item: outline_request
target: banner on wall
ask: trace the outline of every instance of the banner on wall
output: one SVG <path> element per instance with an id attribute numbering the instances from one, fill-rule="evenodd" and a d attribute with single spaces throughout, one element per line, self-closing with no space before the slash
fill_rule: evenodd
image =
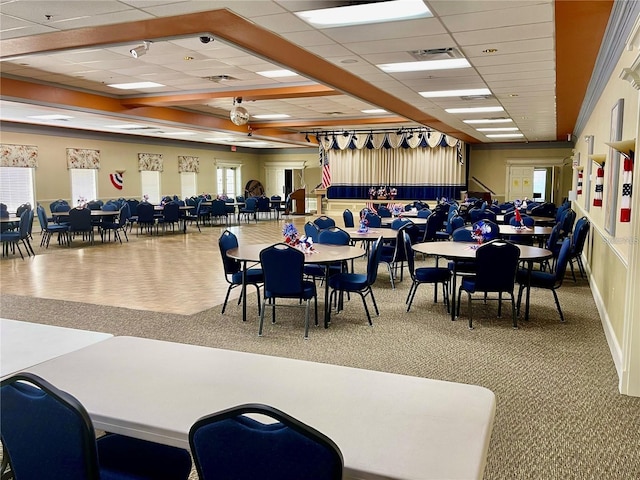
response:
<path id="1" fill-rule="evenodd" d="M 122 190 L 124 181 L 123 178 L 123 173 L 121 172 L 110 173 L 110 180 L 112 184 L 116 189 L 121 190 Z"/>

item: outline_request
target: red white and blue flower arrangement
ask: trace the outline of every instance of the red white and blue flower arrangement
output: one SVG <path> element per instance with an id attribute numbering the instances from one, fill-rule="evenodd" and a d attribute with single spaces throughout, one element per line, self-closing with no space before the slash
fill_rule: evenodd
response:
<path id="1" fill-rule="evenodd" d="M 489 239 L 491 232 L 491 227 L 484 222 L 479 220 L 474 226 L 471 235 L 472 238 L 476 240 L 479 247 L 485 240 Z"/>
<path id="2" fill-rule="evenodd" d="M 365 208 L 361 211 L 361 215 L 359 223 L 359 227 L 357 231 L 359 233 L 368 233 L 369 231 L 368 221 L 365 216 L 369 213 L 369 210 Z"/>
<path id="3" fill-rule="evenodd" d="M 295 226 L 291 223 L 286 223 L 283 228 L 282 232 L 284 237 L 284 242 L 289 245 L 300 250 L 305 253 L 311 253 L 315 252 L 312 238 L 305 236 L 300 237 L 298 231 Z"/>

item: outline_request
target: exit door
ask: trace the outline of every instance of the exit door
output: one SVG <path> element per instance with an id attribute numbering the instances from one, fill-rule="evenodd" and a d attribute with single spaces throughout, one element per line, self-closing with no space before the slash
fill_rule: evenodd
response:
<path id="1" fill-rule="evenodd" d="M 526 197 L 533 200 L 533 188 L 534 166 L 510 166 L 509 171 L 509 183 L 508 196 L 507 200 L 523 199 Z"/>

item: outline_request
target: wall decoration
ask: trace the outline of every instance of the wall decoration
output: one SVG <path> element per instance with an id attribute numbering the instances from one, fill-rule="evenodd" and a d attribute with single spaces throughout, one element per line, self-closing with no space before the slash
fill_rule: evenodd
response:
<path id="1" fill-rule="evenodd" d="M 124 171 L 118 171 L 110 174 L 110 180 L 112 184 L 116 189 L 121 190 L 122 190 L 124 181 L 123 176 Z"/>
<path id="2" fill-rule="evenodd" d="M 618 181 L 620 174 L 620 153 L 614 149 L 610 147 L 609 152 L 609 159 L 607 181 L 607 200 L 605 203 L 605 229 L 611 236 L 615 235 L 616 224 L 618 219 L 617 214 Z M 619 99 L 612 108 L 611 113 L 610 136 L 609 140 L 613 142 L 621 140 L 622 136 L 624 99 Z"/>
<path id="3" fill-rule="evenodd" d="M 604 163 L 598 166 L 598 168 L 596 172 L 595 191 L 594 195 L 593 206 L 598 207 L 602 207 L 603 199 L 603 193 L 604 171 Z"/>
<path id="4" fill-rule="evenodd" d="M 86 149 L 68 148 L 66 149 L 67 157 L 67 169 L 100 169 L 100 151 L 98 150 Z"/>
<path id="5" fill-rule="evenodd" d="M 178 172 L 181 173 L 188 172 L 199 173 L 199 157 L 191 156 L 178 156 Z"/>
<path id="6" fill-rule="evenodd" d="M 631 200 L 632 186 L 633 164 L 633 159 L 625 156 L 623 164 L 623 180 L 622 193 L 620 217 L 620 222 L 630 222 L 631 214 Z"/>
<path id="7" fill-rule="evenodd" d="M 163 154 L 142 153 L 138 153 L 138 163 L 139 171 L 163 171 Z"/>
<path id="8" fill-rule="evenodd" d="M 5 167 L 18 167 L 37 168 L 38 146 L 26 145 L 0 144 L 0 166 Z"/>
<path id="9" fill-rule="evenodd" d="M 581 170 L 578 171 L 577 190 L 577 195 L 582 195 L 583 177 L 583 171 Z"/>

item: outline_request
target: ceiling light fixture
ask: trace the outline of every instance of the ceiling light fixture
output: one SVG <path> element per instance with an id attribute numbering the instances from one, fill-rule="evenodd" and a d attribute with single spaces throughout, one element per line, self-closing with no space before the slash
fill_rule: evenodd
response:
<path id="1" fill-rule="evenodd" d="M 388 113 L 386 110 L 377 108 L 378 109 L 369 109 L 361 110 L 362 113 L 369 114 L 383 114 Z"/>
<path id="2" fill-rule="evenodd" d="M 260 119 L 267 120 L 290 118 L 290 115 L 286 114 L 260 114 L 258 115 L 254 115 L 253 118 L 256 119 Z"/>
<path id="3" fill-rule="evenodd" d="M 393 0 L 382 2 L 374 2 L 297 12 L 295 14 L 304 21 L 319 28 L 328 28 L 341 26 L 356 25 L 422 18 L 427 18 L 433 16 L 422 0 Z"/>
<path id="4" fill-rule="evenodd" d="M 500 123 L 509 123 L 513 122 L 513 120 L 509 118 L 490 118 L 488 119 L 473 119 L 463 120 L 464 123 L 471 124 L 479 124 Z"/>
<path id="5" fill-rule="evenodd" d="M 469 89 L 451 90 L 431 91 L 427 91 L 419 92 L 420 95 L 426 98 L 438 98 L 451 97 L 464 96 L 487 95 L 491 95 L 491 91 L 487 88 L 479 88 L 477 89 Z"/>
<path id="6" fill-rule="evenodd" d="M 489 127 L 485 128 L 477 128 L 476 130 L 480 132 L 497 132 L 504 131 L 502 132 L 509 131 L 518 131 L 518 127 Z"/>
<path id="7" fill-rule="evenodd" d="M 130 52 L 131 56 L 136 59 L 143 55 L 147 53 L 149 46 L 151 42 L 144 41 L 143 43 L 144 44 L 137 47 L 131 49 Z"/>
<path id="8" fill-rule="evenodd" d="M 493 106 L 491 107 L 476 107 L 460 108 L 456 108 L 444 109 L 448 113 L 454 114 L 461 113 L 482 113 L 497 112 L 501 112 L 505 109 L 501 106 Z"/>
<path id="9" fill-rule="evenodd" d="M 129 89 L 140 89 L 151 88 L 164 87 L 165 85 L 154 82 L 134 82 L 130 83 L 112 84 L 106 85 L 113 88 L 128 90 Z"/>
<path id="10" fill-rule="evenodd" d="M 388 73 L 396 73 L 422 71 L 450 69 L 467 68 L 471 67 L 470 63 L 464 58 L 452 58 L 454 59 L 433 60 L 409 62 L 404 62 L 375 65 L 380 69 Z"/>
<path id="11" fill-rule="evenodd" d="M 269 78 L 279 78 L 297 76 L 299 75 L 297 73 L 290 70 L 284 69 L 275 70 L 256 72 L 259 75 Z"/>
<path id="12" fill-rule="evenodd" d="M 523 137 L 525 136 L 521 133 L 505 133 L 501 134 L 487 134 L 486 137 L 491 138 L 510 138 Z"/>
<path id="13" fill-rule="evenodd" d="M 243 107 L 239 106 L 242 101 L 242 97 L 234 97 L 233 107 L 230 112 L 230 118 L 232 122 L 236 125 L 241 126 L 247 124 L 249 120 L 250 116 L 249 112 Z M 248 135 L 251 136 L 251 130 Z"/>

